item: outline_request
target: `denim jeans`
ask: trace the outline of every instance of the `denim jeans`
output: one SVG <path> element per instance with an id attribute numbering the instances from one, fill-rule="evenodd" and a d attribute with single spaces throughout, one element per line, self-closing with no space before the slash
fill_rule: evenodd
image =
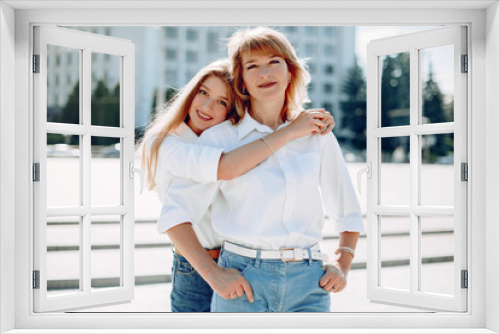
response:
<path id="1" fill-rule="evenodd" d="M 218 264 L 222 267 L 239 269 L 251 286 L 254 297 L 254 302 L 250 303 L 245 295 L 236 299 L 224 299 L 215 293 L 211 305 L 212 312 L 330 312 L 330 294 L 319 286 L 320 279 L 325 273 L 321 261 L 308 260 L 293 262 L 283 262 L 279 260 L 266 260 L 244 257 L 222 249 Z"/>
<path id="2" fill-rule="evenodd" d="M 170 297 L 171 299 L 171 312 L 210 312 L 210 307 L 213 291 L 211 288 L 185 258 L 174 252 L 172 272 L 172 289 Z"/>

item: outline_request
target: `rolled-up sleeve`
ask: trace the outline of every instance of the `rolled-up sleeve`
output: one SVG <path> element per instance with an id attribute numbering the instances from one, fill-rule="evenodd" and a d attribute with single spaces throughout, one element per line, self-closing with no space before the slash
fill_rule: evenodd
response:
<path id="1" fill-rule="evenodd" d="M 360 205 L 338 143 L 333 134 L 328 134 L 324 139 L 322 150 L 320 180 L 320 186 L 326 218 L 334 223 L 334 231 L 338 233 L 347 231 L 354 232 L 364 232 L 364 227 Z"/>
<path id="2" fill-rule="evenodd" d="M 176 160 L 173 168 L 177 170 L 180 177 L 174 177 L 162 199 L 162 209 L 159 217 L 157 221 L 157 229 L 160 234 L 175 226 L 186 222 L 190 222 L 194 225 L 200 223 L 216 197 L 219 190 L 220 181 L 216 181 L 218 162 L 223 149 L 214 142 L 216 132 L 211 135 L 207 129 L 199 139 L 205 145 L 192 145 L 188 147 L 178 142 L 173 143 L 177 148 L 179 154 L 175 154 L 175 148 L 172 148 L 170 154 L 177 155 L 173 158 L 168 160 L 168 154 L 164 163 L 169 163 L 174 160 Z M 182 171 L 182 165 L 178 163 L 178 159 L 191 160 L 195 162 L 188 167 L 184 166 L 185 169 L 192 169 L 189 171 Z M 191 173 L 199 173 L 204 175 L 199 176 L 190 177 Z M 211 164 L 207 167 L 208 171 L 204 170 L 203 163 Z M 170 172 L 175 175 L 175 171 Z M 179 141 L 180 139 L 172 137 Z"/>
<path id="3" fill-rule="evenodd" d="M 219 182 L 215 182 L 203 184 L 188 179 L 180 178 L 174 178 L 171 183 L 166 194 L 163 199 L 162 207 L 160 215 L 157 221 L 157 228 L 159 233 L 163 233 L 169 229 L 180 224 L 187 222 L 194 224 L 199 223 L 210 206 L 215 197 L 219 188 Z"/>
<path id="4" fill-rule="evenodd" d="M 159 150 L 159 168 L 157 172 L 161 174 L 167 171 L 176 176 L 196 181 L 202 183 L 208 183 L 217 181 L 218 168 L 223 149 L 211 146 L 188 143 L 178 137 L 170 135 L 165 138 Z"/>

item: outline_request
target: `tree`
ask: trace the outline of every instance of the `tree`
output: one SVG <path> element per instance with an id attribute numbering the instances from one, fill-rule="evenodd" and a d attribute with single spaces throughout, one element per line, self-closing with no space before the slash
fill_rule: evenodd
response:
<path id="1" fill-rule="evenodd" d="M 111 92 L 103 81 L 99 80 L 92 94 L 91 101 L 91 124 L 99 126 L 109 126 L 116 127 L 120 126 L 120 88 L 118 83 Z M 110 145 L 116 143 L 116 138 L 100 137 L 92 137 L 91 141 L 93 145 Z"/>
<path id="2" fill-rule="evenodd" d="M 429 64 L 429 75 L 422 92 L 422 100 L 423 104 L 422 115 L 426 118 L 429 123 L 440 123 L 449 121 L 446 117 L 443 106 L 443 94 L 442 94 L 438 84 L 434 79 L 434 75 L 432 67 L 432 64 Z M 428 156 L 426 157 L 431 163 L 439 156 L 445 156 L 448 152 L 453 151 L 453 135 L 449 134 L 435 135 L 435 144 L 430 147 Z"/>
<path id="3" fill-rule="evenodd" d="M 366 81 L 364 77 L 362 69 L 356 61 L 352 67 L 348 70 L 346 79 L 341 86 L 341 91 L 344 97 L 340 104 L 343 114 L 343 122 L 342 126 L 347 129 L 351 130 L 354 136 L 351 142 L 354 147 L 361 150 L 366 149 Z"/>
<path id="4" fill-rule="evenodd" d="M 381 91 L 381 121 L 382 127 L 402 125 L 409 125 L 410 89 L 410 64 L 409 53 L 400 53 L 394 56 L 386 56 L 382 64 Z M 382 151 L 391 154 L 398 147 L 402 147 L 406 153 L 409 149 L 409 142 L 408 138 L 394 137 L 382 141 Z"/>

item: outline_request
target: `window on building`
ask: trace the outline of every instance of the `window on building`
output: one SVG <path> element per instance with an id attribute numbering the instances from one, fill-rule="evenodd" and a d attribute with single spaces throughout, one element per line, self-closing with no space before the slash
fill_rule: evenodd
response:
<path id="1" fill-rule="evenodd" d="M 306 26 L 305 29 L 306 34 L 310 36 L 312 36 L 316 34 L 317 32 L 317 27 L 313 26 Z"/>
<path id="2" fill-rule="evenodd" d="M 177 50 L 171 49 L 166 49 L 166 52 L 165 50 L 167 60 L 176 60 L 177 58 Z"/>
<path id="3" fill-rule="evenodd" d="M 325 45 L 324 48 L 324 55 L 326 56 L 330 56 L 334 55 L 335 51 L 335 47 L 332 45 Z"/>
<path id="4" fill-rule="evenodd" d="M 166 78 L 167 85 L 176 87 L 177 85 L 178 76 L 177 75 L 177 70 L 173 69 L 167 69 L 166 72 Z"/>
<path id="5" fill-rule="evenodd" d="M 198 58 L 198 53 L 195 51 L 188 50 L 187 52 L 186 50 L 186 60 L 188 63 L 192 63 L 197 62 Z"/>
<path id="6" fill-rule="evenodd" d="M 324 27 L 324 35 L 330 37 L 336 36 L 335 35 L 335 27 L 327 26 L 329 27 Z"/>
<path id="7" fill-rule="evenodd" d="M 177 38 L 178 34 L 178 29 L 175 27 L 165 27 L 165 33 L 166 37 L 171 38 Z"/>
<path id="8" fill-rule="evenodd" d="M 314 74 L 315 72 L 315 64 L 313 63 L 309 63 L 308 66 L 309 72 L 310 74 Z"/>
<path id="9" fill-rule="evenodd" d="M 312 83 L 311 82 L 308 86 L 308 94 L 311 95 L 314 91 L 314 84 Z"/>
<path id="10" fill-rule="evenodd" d="M 186 33 L 186 37 L 188 41 L 196 41 L 198 38 L 198 33 L 197 31 L 192 29 L 188 29 Z"/>
<path id="11" fill-rule="evenodd" d="M 316 55 L 316 44 L 309 43 L 307 44 L 306 45 L 306 56 L 308 57 L 312 57 Z"/>
<path id="12" fill-rule="evenodd" d="M 209 31 L 207 35 L 207 48 L 208 52 L 214 53 L 212 52 L 217 52 L 219 48 L 218 47 L 218 35 L 216 32 L 210 31 Z"/>
<path id="13" fill-rule="evenodd" d="M 329 83 L 325 83 L 324 86 L 324 90 L 323 88 L 324 93 L 331 93 L 333 92 L 333 88 L 334 88 L 333 84 Z"/>
<path id="14" fill-rule="evenodd" d="M 334 66 L 332 65 L 325 65 L 324 70 L 325 74 L 334 74 Z"/>

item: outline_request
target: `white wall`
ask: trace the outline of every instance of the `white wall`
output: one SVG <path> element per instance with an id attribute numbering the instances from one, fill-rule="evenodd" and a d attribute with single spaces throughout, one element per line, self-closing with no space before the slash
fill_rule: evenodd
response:
<path id="1" fill-rule="evenodd" d="M 14 328 L 14 308 L 12 304 L 14 297 L 14 256 L 2 256 L 6 254 L 14 254 L 14 224 L 5 224 L 4 222 L 14 221 L 14 194 L 15 190 L 14 183 L 14 168 L 15 164 L 14 147 L 15 110 L 14 99 L 14 79 L 15 59 L 14 55 L 15 45 L 15 11 L 9 6 L 4 3 L 0 3 L 0 103 L 0 240 L 0 253 L 2 261 L 0 263 L 0 305 L 0 333 Z"/>
<path id="2" fill-rule="evenodd" d="M 498 239 L 500 234 L 500 209 L 499 205 L 500 201 L 500 175 L 499 171 L 500 159 L 500 134 L 499 130 L 500 126 L 500 97 L 498 93 L 500 88 L 500 5 L 497 3 L 488 8 L 486 14 L 486 69 L 491 75 L 486 76 L 486 136 L 488 140 L 486 143 L 486 174 L 488 178 L 486 185 L 486 212 L 490 213 L 486 217 L 494 223 L 487 224 L 486 237 L 487 248 L 491 247 L 490 254 L 486 254 L 487 260 L 499 261 L 500 248 L 498 243 Z M 500 298 L 500 277 L 499 266 L 486 265 L 486 304 L 495 306 L 486 308 L 486 327 L 496 332 L 500 332 L 500 308 L 498 302 Z"/>

